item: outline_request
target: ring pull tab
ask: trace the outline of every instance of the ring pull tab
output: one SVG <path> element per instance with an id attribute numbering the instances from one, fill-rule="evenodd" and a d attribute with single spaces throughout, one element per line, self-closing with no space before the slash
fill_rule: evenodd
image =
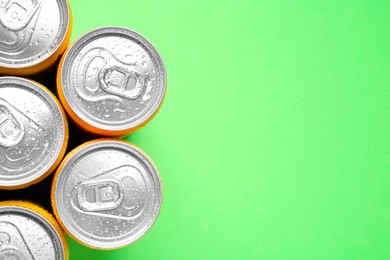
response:
<path id="1" fill-rule="evenodd" d="M 4 4 L 0 8 L 0 21 L 7 29 L 15 31 L 21 30 L 27 26 L 31 20 L 34 15 L 41 6 L 42 0 L 6 0 Z"/>
<path id="2" fill-rule="evenodd" d="M 22 140 L 25 134 L 24 126 L 23 125 L 11 112 L 6 106 L 0 103 L 0 146 L 1 146 L 9 148 L 18 145 Z"/>
<path id="3" fill-rule="evenodd" d="M 135 99 L 140 96 L 143 90 L 145 83 L 145 79 L 143 75 L 138 72 L 128 69 L 116 66 L 111 67 L 103 69 L 99 74 L 99 81 L 103 89 L 108 92 L 125 98 L 131 99 Z"/>
<path id="4" fill-rule="evenodd" d="M 79 188 L 77 197 L 80 208 L 87 212 L 91 212 L 107 210 L 115 209 L 120 205 L 123 200 L 123 191 L 121 185 L 117 181 L 111 180 L 102 180 L 98 181 L 86 181 L 81 183 Z"/>

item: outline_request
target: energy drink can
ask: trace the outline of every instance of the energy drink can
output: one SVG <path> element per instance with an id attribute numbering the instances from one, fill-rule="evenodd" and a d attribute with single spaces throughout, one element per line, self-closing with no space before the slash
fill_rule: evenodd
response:
<path id="1" fill-rule="evenodd" d="M 102 139 L 85 143 L 75 149 L 68 154 L 58 168 L 53 181 L 52 194 L 52 205 L 56 216 L 64 230 L 75 240 L 87 246 L 97 249 L 113 249 L 123 247 L 132 243 L 137 240 L 147 232 L 155 221 L 159 213 L 162 201 L 162 186 L 160 177 L 152 160 L 139 148 L 124 141 L 112 139 Z"/>
<path id="2" fill-rule="evenodd" d="M 135 131 L 147 124 L 158 112 L 162 104 L 166 90 L 166 73 L 164 64 L 158 52 L 147 39 L 135 32 L 125 28 L 113 27 L 105 27 L 88 32 L 71 45 L 61 60 L 57 76 L 57 88 L 60 100 L 71 119 L 86 131 L 99 135 L 108 136 L 121 136 Z"/>
<path id="3" fill-rule="evenodd" d="M 69 4 L 67 0 L 0 0 L 0 73 L 4 75 L 15 75 L 22 76 L 36 74 L 50 67 L 59 57 L 65 50 L 70 39 L 72 24 L 70 8 Z"/>
<path id="4" fill-rule="evenodd" d="M 0 203 L 0 259 L 15 259 L 32 260 L 36 259 L 43 260 L 61 260 L 68 259 L 68 247 L 65 235 L 52 215 L 37 205 L 28 202 L 18 201 L 5 201 Z"/>
<path id="5" fill-rule="evenodd" d="M 0 189 L 20 189 L 36 183 L 48 176 L 58 165 L 63 157 L 68 143 L 68 126 L 65 114 L 60 104 L 52 93 L 41 85 L 32 81 L 15 77 L 0 77 Z"/>

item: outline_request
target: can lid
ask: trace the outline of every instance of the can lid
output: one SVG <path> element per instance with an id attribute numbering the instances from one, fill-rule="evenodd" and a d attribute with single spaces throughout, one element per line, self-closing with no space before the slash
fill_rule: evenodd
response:
<path id="1" fill-rule="evenodd" d="M 0 1 L 0 67 L 12 68 L 13 69 L 24 68 L 39 64 L 47 59 L 59 48 L 66 37 L 70 24 L 70 10 L 67 0 L 46 1 L 42 0 L 9 0 L 7 1 Z"/>
<path id="2" fill-rule="evenodd" d="M 0 259 L 29 259 L 52 260 L 61 260 L 65 259 L 65 247 L 59 234 L 52 224 L 41 215 L 34 211 L 27 208 L 9 205 L 11 206 L 0 206 Z"/>
<path id="3" fill-rule="evenodd" d="M 58 90 L 61 101 L 68 104 L 73 114 L 81 121 L 81 126 L 100 135 L 103 131 L 126 131 L 130 132 L 142 126 L 156 114 L 162 103 L 166 89 L 166 73 L 164 64 L 158 52 L 148 40 L 139 34 L 129 29 L 118 27 L 105 27 L 88 32 L 77 40 L 70 48 L 65 55 L 59 73 L 59 81 Z M 108 135 L 112 134 L 104 132 Z"/>
<path id="4" fill-rule="evenodd" d="M 155 166 L 149 157 L 140 149 L 123 141 L 115 140 L 100 140 L 86 143 L 72 151 L 63 161 L 57 171 L 52 192 L 53 200 L 53 208 L 63 227 L 75 240 L 90 247 L 100 249 L 112 249 L 125 246 L 137 240 L 147 232 L 155 221 L 159 213 L 162 201 L 162 189 L 160 177 Z"/>
<path id="5" fill-rule="evenodd" d="M 8 189 L 17 188 L 22 188 L 38 181 L 45 177 L 59 164 L 67 145 L 67 125 L 66 118 L 58 102 L 52 94 L 47 90 L 33 81 L 15 77 L 0 77 L 0 188 Z"/>

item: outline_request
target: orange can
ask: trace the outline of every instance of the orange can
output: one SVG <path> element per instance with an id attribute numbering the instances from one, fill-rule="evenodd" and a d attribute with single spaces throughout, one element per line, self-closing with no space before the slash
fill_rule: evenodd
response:
<path id="1" fill-rule="evenodd" d="M 33 81 L 21 78 L 13 77 L 0 77 L 0 189 L 4 189 L 11 190 L 24 188 L 40 181 L 46 177 L 55 170 L 63 157 L 68 143 L 68 125 L 66 116 L 59 102 L 51 92 L 41 85 Z"/>
<path id="2" fill-rule="evenodd" d="M 59 166 L 54 177 L 51 196 L 54 213 L 63 229 L 75 240 L 82 244 L 92 248 L 106 250 L 124 247 L 140 239 L 152 226 L 159 214 L 162 203 L 163 192 L 161 178 L 155 165 L 151 159 L 146 153 L 136 146 L 124 141 L 115 139 L 101 139 L 84 143 L 69 153 Z"/>
<path id="3" fill-rule="evenodd" d="M 0 74 L 7 75 L 25 76 L 39 73 L 47 69 L 53 65 L 64 52 L 70 40 L 72 25 L 71 9 L 67 0 L 53 0 L 49 1 L 39 0 L 28 1 L 20 0 L 9 0 L 0 2 Z"/>
<path id="4" fill-rule="evenodd" d="M 66 238 L 58 223 L 51 214 L 41 207 L 29 202 L 19 201 L 4 201 L 0 203 L 0 259 L 29 259 L 52 260 L 58 260 L 69 259 L 68 246 Z"/>
<path id="5" fill-rule="evenodd" d="M 89 32 L 82 36 L 70 46 L 62 58 L 57 72 L 57 90 L 60 100 L 71 119 L 80 127 L 90 133 L 103 136 L 121 136 L 134 132 L 147 124 L 158 112 L 164 100 L 166 89 L 166 72 L 164 64 L 158 52 L 148 40 L 139 34 L 129 29 L 117 27 L 104 27 Z"/>

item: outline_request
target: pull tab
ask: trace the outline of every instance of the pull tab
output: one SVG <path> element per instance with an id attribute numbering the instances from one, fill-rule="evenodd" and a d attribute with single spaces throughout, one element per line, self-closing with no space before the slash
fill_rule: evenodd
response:
<path id="1" fill-rule="evenodd" d="M 99 75 L 99 81 L 101 85 L 104 90 L 110 93 L 130 99 L 135 99 L 141 95 L 145 81 L 143 75 L 135 71 L 123 68 L 124 67 L 112 66 L 114 67 L 107 68 L 101 71 Z"/>
<path id="2" fill-rule="evenodd" d="M 105 100 L 111 100 L 119 102 L 123 102 L 122 98 L 135 99 L 141 96 L 146 84 L 146 78 L 141 72 L 137 71 L 134 65 L 125 63 L 119 60 L 108 50 L 104 48 L 97 47 L 90 50 L 82 57 L 77 69 L 82 72 L 82 83 L 80 87 L 76 87 L 76 92 L 82 99 L 93 102 Z"/>
<path id="3" fill-rule="evenodd" d="M 8 0 L 0 8 L 0 21 L 7 29 L 15 31 L 20 30 L 24 28 L 28 25 L 30 21 L 41 5 L 42 0 Z"/>
<path id="4" fill-rule="evenodd" d="M 75 210 L 81 213 L 85 213 L 126 220 L 136 219 L 141 216 L 146 206 L 146 181 L 140 171 L 135 167 L 128 165 L 124 165 L 101 173 L 77 184 L 72 193 L 72 205 Z"/>
<path id="5" fill-rule="evenodd" d="M 23 171 L 27 168 L 31 168 L 31 161 L 32 161 L 42 155 L 47 147 L 49 139 L 45 138 L 45 130 L 39 125 L 25 114 L 20 111 L 4 100 L 0 99 L 0 168 L 9 172 L 16 171 Z"/>
<path id="6" fill-rule="evenodd" d="M 109 210 L 117 208 L 123 200 L 123 192 L 121 187 L 119 183 L 115 181 L 111 180 L 101 180 L 99 181 L 86 181 L 81 183 L 78 192 L 78 202 L 82 210 L 89 212 L 100 211 L 105 210 Z"/>
<path id="7" fill-rule="evenodd" d="M 21 142 L 23 138 L 25 133 L 23 125 L 11 112 L 10 109 L 8 109 L 6 105 L 2 104 L 1 100 L 0 102 L 0 146 L 7 147 L 7 148 L 12 147 L 17 145 Z"/>

